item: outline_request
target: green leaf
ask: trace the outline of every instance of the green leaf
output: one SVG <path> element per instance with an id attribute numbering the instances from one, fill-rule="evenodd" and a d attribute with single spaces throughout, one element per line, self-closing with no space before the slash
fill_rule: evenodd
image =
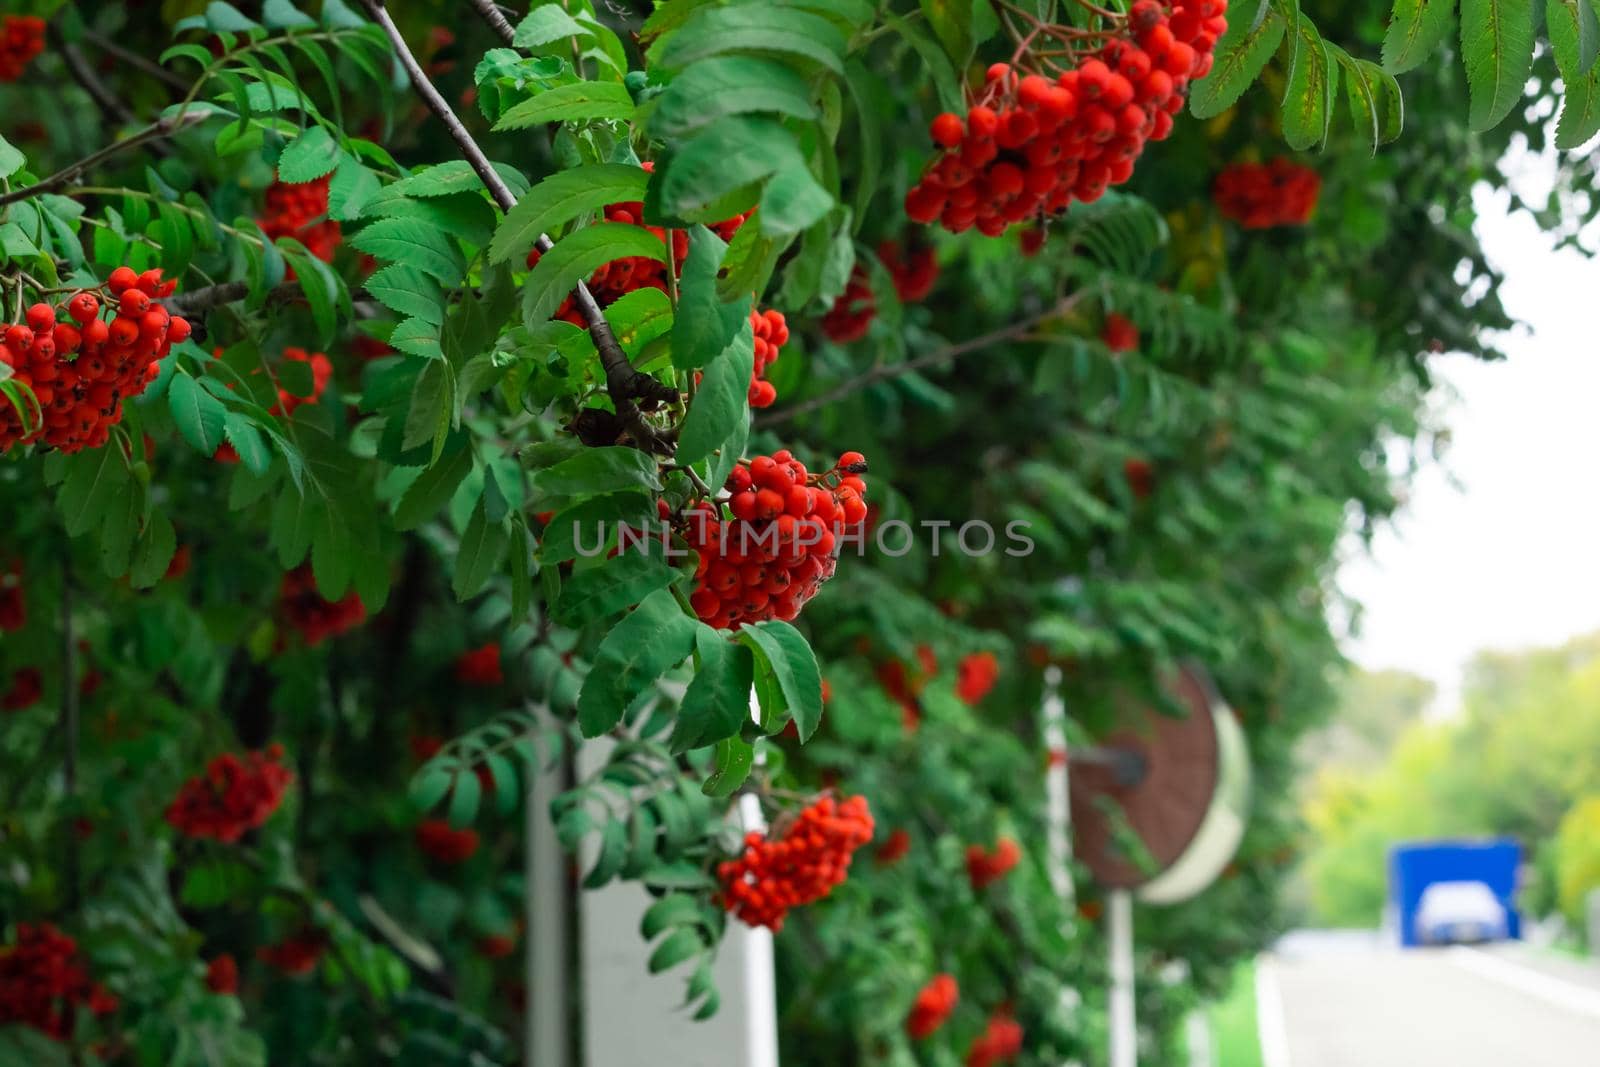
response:
<path id="1" fill-rule="evenodd" d="M 709 123 L 729 115 L 754 112 L 772 112 L 800 119 L 816 119 L 817 111 L 805 80 L 791 68 L 780 63 L 749 56 L 722 56 L 701 61 L 680 73 L 657 99 L 647 124 L 653 136 L 665 139 L 679 139 Z"/>
<path id="2" fill-rule="evenodd" d="M 443 457 L 441 461 L 426 469 L 411 484 L 400 499 L 395 512 L 395 527 L 400 530 L 414 529 L 426 522 L 448 503 L 466 477 L 473 470 L 473 456 L 471 448 L 461 447 Z"/>
<path id="3" fill-rule="evenodd" d="M 151 513 L 149 521 L 134 547 L 129 579 L 134 588 L 151 588 L 164 578 L 177 548 L 176 534 L 172 522 L 164 512 L 158 510 Z"/>
<path id="4" fill-rule="evenodd" d="M 613 817 L 604 824 L 600 837 L 600 848 L 595 862 L 582 883 L 584 888 L 593 889 L 603 886 L 619 873 L 628 855 L 628 840 L 626 823 Z"/>
<path id="5" fill-rule="evenodd" d="M 77 537 L 98 526 L 108 513 L 115 498 L 128 490 L 130 475 L 119 449 L 109 447 L 80 453 L 67 459 L 67 473 L 59 494 L 58 501 L 68 536 Z"/>
<path id="6" fill-rule="evenodd" d="M 1301 150 L 1324 144 L 1330 129 L 1338 74 L 1323 40 L 1309 20 L 1302 17 L 1299 21 L 1299 58 L 1289 79 L 1283 106 L 1283 129 L 1285 141 L 1293 148 Z"/>
<path id="7" fill-rule="evenodd" d="M 241 413 L 228 411 L 224 420 L 224 434 L 246 468 L 257 475 L 264 474 L 270 466 L 272 457 L 264 438 L 254 422 Z"/>
<path id="8" fill-rule="evenodd" d="M 581 229 L 565 237 L 542 256 L 527 278 L 523 306 L 524 321 L 530 328 L 550 318 L 560 306 L 563 299 L 583 280 L 604 264 L 616 259 L 638 256 L 666 262 L 666 251 L 663 241 L 644 227 L 616 222 L 605 222 Z"/>
<path id="9" fill-rule="evenodd" d="M 1460 0 L 1462 54 L 1465 62 L 1470 97 L 1469 124 L 1474 131 L 1486 130 L 1498 124 L 1522 98 L 1532 66 L 1534 43 L 1534 5 L 1528 0 Z"/>
<path id="10" fill-rule="evenodd" d="M 579 81 L 546 90 L 509 108 L 493 126 L 496 131 L 516 130 L 558 121 L 611 119 L 626 120 L 632 118 L 635 108 L 632 98 L 625 87 L 615 82 Z"/>
<path id="11" fill-rule="evenodd" d="M 643 915 L 640 925 L 640 935 L 647 941 L 654 940 L 657 936 L 671 927 L 682 926 L 699 920 L 701 913 L 701 903 L 696 897 L 685 893 L 669 893 L 652 904 Z"/>
<path id="12" fill-rule="evenodd" d="M 483 181 L 469 163 L 463 160 L 452 160 L 424 168 L 389 186 L 384 191 L 385 197 L 404 197 L 429 198 L 454 195 L 458 193 L 486 191 Z M 526 192 L 527 180 L 520 170 L 507 164 L 493 163 L 492 167 L 514 192 Z"/>
<path id="13" fill-rule="evenodd" d="M 389 262 L 406 264 L 432 276 L 448 287 L 459 284 L 464 275 L 465 265 L 447 235 L 435 227 L 414 218 L 383 218 L 364 228 L 349 242 L 356 248 Z"/>
<path id="14" fill-rule="evenodd" d="M 594 566 L 579 571 L 564 583 L 551 612 L 563 625 L 575 628 L 597 621 L 624 609 L 673 584 L 680 572 L 667 565 L 656 547 L 651 545 L 651 552 L 641 549 L 625 552 Z"/>
<path id="15" fill-rule="evenodd" d="M 410 266 L 399 264 L 392 264 L 375 271 L 363 286 L 374 299 L 404 316 L 411 316 L 437 327 L 445 320 L 445 300 L 442 287 L 434 279 Z"/>
<path id="16" fill-rule="evenodd" d="M 734 341 L 706 366 L 703 379 L 681 427 L 676 462 L 685 466 L 705 459 L 731 439 L 749 423 L 748 395 L 754 362 L 753 333 L 747 316 L 742 331 Z"/>
<path id="17" fill-rule="evenodd" d="M 802 166 L 783 168 L 769 180 L 763 193 L 756 219 L 762 234 L 774 237 L 788 237 L 799 233 L 828 215 L 835 205 L 835 200 L 816 180 L 808 169 Z"/>
<path id="18" fill-rule="evenodd" d="M 207 456 L 214 454 L 223 441 L 227 411 L 222 402 L 203 389 L 191 375 L 178 374 L 173 376 L 168 388 L 168 401 L 170 410 L 180 434 L 196 449 Z"/>
<path id="19" fill-rule="evenodd" d="M 557 4 L 544 4 L 537 6 L 517 25 L 512 43 L 515 48 L 532 49 L 573 36 L 584 35 L 585 29 Z"/>
<path id="20" fill-rule="evenodd" d="M 1247 88 L 1256 80 L 1284 38 L 1286 23 L 1276 10 L 1267 9 L 1258 22 L 1241 16 L 1229 19 L 1229 27 L 1216 46 L 1216 57 L 1212 71 L 1191 90 L 1190 111 L 1196 118 L 1205 119 L 1219 115 L 1234 105 Z"/>
<path id="21" fill-rule="evenodd" d="M 619 723 L 626 709 L 653 682 L 688 656 L 694 644 L 697 624 L 685 614 L 674 596 L 664 589 L 653 592 L 611 630 L 601 642 L 578 698 L 578 720 L 584 738 L 604 735 Z M 624 555 L 614 562 L 631 558 Z"/>
<path id="22" fill-rule="evenodd" d="M 338 310 L 342 306 L 348 307 L 349 298 L 342 282 L 327 264 L 311 254 L 302 244 L 289 236 L 277 239 L 276 245 L 286 261 L 295 271 L 297 279 L 310 307 L 320 343 L 325 346 L 332 341 L 337 323 Z"/>
<path id="23" fill-rule="evenodd" d="M 705 795 L 716 798 L 727 797 L 737 790 L 747 779 L 754 763 L 754 747 L 740 736 L 736 735 L 718 742 L 714 751 L 714 772 L 703 785 L 702 790 Z"/>
<path id="24" fill-rule="evenodd" d="M 561 226 L 574 219 L 596 211 L 611 203 L 642 200 L 648 180 L 648 172 L 634 165 L 601 163 L 558 172 L 542 180 L 522 197 L 497 228 L 490 249 L 491 263 L 526 257 L 541 234 L 554 235 Z"/>
<path id="25" fill-rule="evenodd" d="M 338 145 L 325 127 L 314 124 L 288 145 L 280 156 L 278 164 L 278 177 L 280 181 L 291 183 L 301 183 L 313 181 L 333 172 L 339 161 L 340 155 Z"/>
<path id="26" fill-rule="evenodd" d="M 700 661 L 679 708 L 669 746 L 674 755 L 717 742 L 736 734 L 750 718 L 750 694 L 754 676 L 754 658 L 749 648 L 702 624 L 698 629 L 696 641 Z"/>
<path id="27" fill-rule="evenodd" d="M 1455 8 L 1455 0 L 1395 0 L 1390 23 L 1383 43 L 1382 54 L 1383 68 L 1395 74 L 1412 70 L 1426 60 L 1449 35 Z"/>
<path id="28" fill-rule="evenodd" d="M 653 190 L 664 214 L 689 221 L 719 222 L 720 202 L 786 168 L 806 166 L 793 135 L 778 123 L 768 119 L 734 116 L 709 125 L 677 149 L 668 159 L 658 162 Z"/>
<path id="29" fill-rule="evenodd" d="M 536 472 L 530 478 L 530 486 L 536 495 L 560 497 L 592 496 L 630 489 L 661 490 L 657 461 L 647 454 L 636 449 L 614 446 L 586 449 L 570 458 Z"/>
<path id="30" fill-rule="evenodd" d="M 639 528 L 656 518 L 654 498 L 643 492 L 630 490 L 593 497 L 557 513 L 546 526 L 539 548 L 540 561 L 547 566 L 574 559 L 583 554 L 592 555 L 602 551 L 607 539 L 619 524 L 627 523 Z"/>
<path id="31" fill-rule="evenodd" d="M 1600 19 L 1591 0 L 1547 0 L 1546 25 L 1557 66 L 1565 83 L 1569 86 L 1579 81 L 1593 68 L 1600 53 Z"/>
<path id="32" fill-rule="evenodd" d="M 1556 146 L 1564 151 L 1579 148 L 1600 132 L 1600 64 L 1575 83 L 1568 83 L 1557 130 Z"/>
<path id="33" fill-rule="evenodd" d="M 465 601 L 480 591 L 502 561 L 509 536 L 506 523 L 490 521 L 487 515 L 485 498 L 481 495 L 463 534 L 452 581 L 452 589 L 459 601 Z"/>
<path id="34" fill-rule="evenodd" d="M 661 942 L 652 953 L 648 962 L 648 971 L 653 974 L 664 972 L 696 956 L 705 950 L 705 942 L 698 930 L 691 928 L 679 928 Z"/>
<path id="35" fill-rule="evenodd" d="M 266 0 L 262 9 L 263 24 L 273 28 L 292 28 L 313 27 L 317 25 L 316 21 L 296 8 L 289 0 Z"/>
<path id="36" fill-rule="evenodd" d="M 25 165 L 26 160 L 23 154 L 2 137 L 0 137 L 0 179 L 9 178 Z"/>
<path id="37" fill-rule="evenodd" d="M 476 819 L 479 809 L 482 790 L 481 784 L 475 773 L 456 774 L 452 780 L 447 815 L 450 824 L 458 829 L 468 827 Z"/>
<path id="38" fill-rule="evenodd" d="M 775 53 L 812 61 L 839 75 L 847 43 L 839 29 L 829 20 L 803 11 L 766 4 L 746 4 L 737 6 L 700 8 L 681 28 L 661 40 L 649 53 L 654 65 L 666 69 L 681 70 L 709 57 L 734 52 Z"/>
<path id="39" fill-rule="evenodd" d="M 740 629 L 739 637 L 758 651 L 770 666 L 788 709 L 793 716 L 803 744 L 811 737 L 820 723 L 823 712 L 820 671 L 813 650 L 802 634 L 794 626 L 780 620 L 770 620 Z"/>
<path id="40" fill-rule="evenodd" d="M 679 369 L 694 369 L 706 364 L 724 352 L 748 323 L 751 308 L 749 298 L 723 303 L 717 291 L 717 276 L 727 245 L 711 231 L 698 224 L 689 231 L 689 248 L 680 277 L 678 305 L 671 335 L 672 364 Z"/>

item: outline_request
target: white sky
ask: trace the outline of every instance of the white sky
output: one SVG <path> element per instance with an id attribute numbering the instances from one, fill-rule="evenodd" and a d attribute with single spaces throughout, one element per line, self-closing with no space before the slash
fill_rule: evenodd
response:
<path id="1" fill-rule="evenodd" d="M 1461 667 L 1480 648 L 1513 649 L 1554 645 L 1600 627 L 1600 327 L 1600 263 L 1570 251 L 1557 253 L 1529 218 L 1507 214 L 1504 199 L 1481 188 L 1475 198 L 1483 218 L 1479 230 L 1490 259 L 1507 277 L 1501 294 L 1511 315 L 1531 327 L 1506 339 L 1507 362 L 1484 364 L 1459 356 L 1437 357 L 1433 369 L 1459 396 L 1447 409 L 1454 442 L 1443 464 L 1422 472 L 1399 523 L 1379 535 L 1368 558 L 1355 545 L 1340 570 L 1340 586 L 1366 606 L 1361 633 L 1346 643 L 1347 653 L 1364 668 L 1398 667 L 1429 677 L 1442 689 L 1433 714 L 1450 716 L 1458 708 Z M 1524 156 L 1513 175 L 1534 186 L 1548 183 L 1541 160 Z"/>

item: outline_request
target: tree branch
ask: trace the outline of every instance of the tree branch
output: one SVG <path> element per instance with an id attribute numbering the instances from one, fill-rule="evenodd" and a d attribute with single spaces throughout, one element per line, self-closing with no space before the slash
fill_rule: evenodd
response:
<path id="1" fill-rule="evenodd" d="M 210 109 L 191 111 L 161 119 L 125 139 L 104 147 L 35 184 L 0 195 L 0 207 L 58 190 L 72 183 L 85 172 L 112 157 L 153 141 L 167 138 L 210 117 Z"/>
<path id="2" fill-rule="evenodd" d="M 838 401 L 875 383 L 950 362 L 998 344 L 1022 338 L 1043 322 L 1066 315 L 1087 296 L 1085 292 L 1079 292 L 1056 303 L 1046 310 L 986 334 L 936 350 L 915 359 L 877 366 L 857 377 L 846 381 L 829 391 L 799 404 L 755 419 L 752 427 L 762 429 L 782 424 Z"/>
<path id="3" fill-rule="evenodd" d="M 508 45 L 512 44 L 515 34 L 514 29 L 500 9 L 495 0 L 469 0 L 470 4 L 501 38 Z"/>
<path id="4" fill-rule="evenodd" d="M 132 67 L 164 83 L 179 92 L 187 92 L 190 86 L 188 82 L 181 77 L 142 56 L 123 47 L 113 40 L 93 31 L 86 31 L 83 38 L 95 48 L 112 56 L 125 65 Z"/>
<path id="5" fill-rule="evenodd" d="M 586 285 L 581 280 L 573 291 L 574 300 L 585 321 L 601 359 L 612 404 L 637 445 L 647 451 L 671 454 L 671 441 L 645 419 L 634 400 L 671 404 L 678 400 L 678 391 L 635 369 L 616 340 L 600 306 Z M 381 0 L 362 0 L 363 6 L 385 32 L 420 98 L 445 126 L 463 154 L 504 213 L 511 211 L 517 200 L 479 146 L 422 69 Z M 534 245 L 542 253 L 548 253 L 555 243 L 546 235 L 540 234 Z"/>
<path id="6" fill-rule="evenodd" d="M 105 86 L 78 48 L 65 40 L 56 25 L 50 24 L 49 33 L 52 44 L 61 57 L 73 79 L 84 89 L 107 120 L 114 124 L 129 124 L 136 121 L 136 117 L 130 109 Z"/>

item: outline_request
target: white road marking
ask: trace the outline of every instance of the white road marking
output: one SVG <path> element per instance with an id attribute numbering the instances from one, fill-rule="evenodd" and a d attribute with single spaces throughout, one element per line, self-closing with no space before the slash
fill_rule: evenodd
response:
<path id="1" fill-rule="evenodd" d="M 1453 963 L 1478 975 L 1572 1012 L 1594 1019 L 1600 1019 L 1600 991 L 1564 980 L 1481 949 L 1459 946 L 1451 950 L 1450 957 Z"/>
<path id="2" fill-rule="evenodd" d="M 1275 961 L 1269 956 L 1263 955 L 1256 960 L 1256 992 L 1258 1023 L 1258 1034 L 1264 1067 L 1291 1067 L 1291 1063 L 1284 1005 L 1281 990 L 1277 978 Z"/>

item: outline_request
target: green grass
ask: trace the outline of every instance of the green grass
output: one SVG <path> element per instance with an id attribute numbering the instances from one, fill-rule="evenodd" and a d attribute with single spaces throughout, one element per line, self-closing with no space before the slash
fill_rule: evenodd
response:
<path id="1" fill-rule="evenodd" d="M 1226 998 L 1212 1007 L 1209 1014 L 1217 1051 L 1216 1062 L 1219 1067 L 1262 1067 L 1263 1061 L 1259 1045 L 1255 985 L 1255 968 L 1253 963 L 1246 963 L 1237 968 L 1232 988 Z"/>

